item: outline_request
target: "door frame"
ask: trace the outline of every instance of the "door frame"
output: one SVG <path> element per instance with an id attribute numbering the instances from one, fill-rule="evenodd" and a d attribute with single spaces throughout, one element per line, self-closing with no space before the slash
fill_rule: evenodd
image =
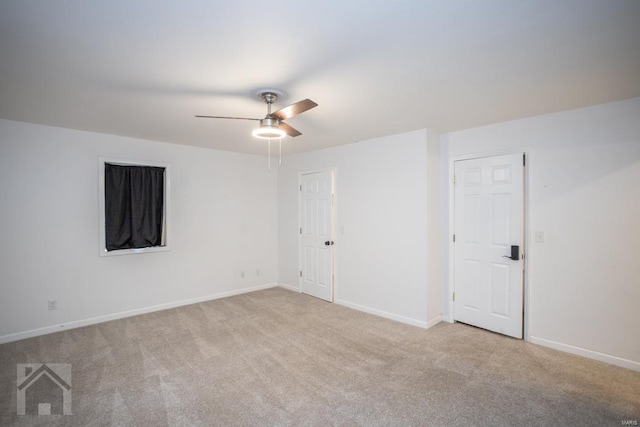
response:
<path id="1" fill-rule="evenodd" d="M 454 315 L 453 294 L 455 286 L 455 247 L 453 241 L 455 218 L 455 188 L 453 180 L 455 169 L 455 162 L 495 156 L 518 154 L 525 154 L 525 163 L 523 169 L 523 238 L 522 247 L 524 257 L 523 272 L 523 341 L 530 341 L 529 320 L 529 270 L 529 232 L 529 208 L 530 204 L 529 177 L 529 168 L 531 160 L 529 152 L 525 149 L 515 150 L 497 150 L 449 157 L 447 177 L 448 187 L 448 227 L 447 231 L 448 251 L 448 276 L 443 294 L 443 310 L 449 315 L 442 318 L 450 323 L 454 323 Z"/>
<path id="2" fill-rule="evenodd" d="M 331 289 L 331 304 L 337 300 L 338 278 L 337 259 L 336 254 L 339 243 L 336 237 L 337 223 L 338 198 L 337 183 L 337 167 L 332 167 L 311 169 L 298 171 L 298 181 L 297 185 L 298 189 L 297 193 L 298 195 L 298 229 L 302 228 L 302 219 L 301 215 L 302 205 L 301 187 L 302 183 L 302 176 L 309 174 L 330 171 L 332 176 L 332 187 L 333 201 L 331 209 L 331 239 L 337 243 L 332 246 L 331 255 L 332 274 Z M 300 255 L 302 244 L 301 234 L 298 232 L 297 258 L 298 256 L 298 270 L 302 272 L 302 260 Z M 302 279 L 299 275 L 298 282 L 299 293 L 302 293 Z"/>

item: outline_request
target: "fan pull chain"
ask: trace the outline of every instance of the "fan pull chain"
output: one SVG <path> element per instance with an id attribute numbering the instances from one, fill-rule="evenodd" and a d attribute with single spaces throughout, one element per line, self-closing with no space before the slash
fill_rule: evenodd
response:
<path id="1" fill-rule="evenodd" d="M 268 169 L 270 172 L 271 168 L 271 139 L 268 139 Z M 282 140 L 280 137 L 279 142 L 279 157 L 278 166 L 281 166 L 282 162 Z"/>

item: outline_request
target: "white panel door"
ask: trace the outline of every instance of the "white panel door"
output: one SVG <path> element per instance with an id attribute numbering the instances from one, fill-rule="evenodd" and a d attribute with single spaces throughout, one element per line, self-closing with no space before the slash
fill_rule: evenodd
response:
<path id="1" fill-rule="evenodd" d="M 320 172 L 301 174 L 300 180 L 300 281 L 302 292 L 332 302 L 333 294 L 333 248 L 332 217 L 333 195 L 333 173 L 330 169 Z"/>
<path id="2" fill-rule="evenodd" d="M 523 273 L 524 197 L 524 154 L 515 154 L 474 159 L 455 162 L 454 195 L 455 224 L 454 263 L 454 320 L 518 338 L 523 337 Z M 518 255 L 512 254 L 512 246 L 517 246 Z"/>

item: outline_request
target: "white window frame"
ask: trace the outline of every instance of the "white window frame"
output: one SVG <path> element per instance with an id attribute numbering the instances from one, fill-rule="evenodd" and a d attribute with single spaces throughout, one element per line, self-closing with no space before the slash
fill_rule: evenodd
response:
<path id="1" fill-rule="evenodd" d="M 166 163 L 149 161 L 110 158 L 100 156 L 98 168 L 99 172 L 99 256 L 113 256 L 170 251 L 171 238 L 171 217 L 170 164 Z M 164 178 L 164 245 L 145 248 L 125 249 L 106 251 L 105 206 L 105 163 L 127 166 L 146 166 L 161 167 L 165 169 Z"/>

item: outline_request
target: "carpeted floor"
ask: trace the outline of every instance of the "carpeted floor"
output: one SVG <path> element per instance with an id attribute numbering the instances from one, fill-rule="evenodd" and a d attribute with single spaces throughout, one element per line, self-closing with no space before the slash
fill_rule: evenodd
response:
<path id="1" fill-rule="evenodd" d="M 6 344 L 0 346 L 0 425 L 117 425 L 160 426 L 215 425 L 274 426 L 278 425 L 479 426 L 620 426 L 625 420 L 640 421 L 640 373 L 541 347 L 460 324 L 441 323 L 428 331 L 370 315 L 279 288 L 261 291 L 95 325 Z M 16 363 L 69 363 L 72 367 L 72 416 L 16 416 Z"/>

